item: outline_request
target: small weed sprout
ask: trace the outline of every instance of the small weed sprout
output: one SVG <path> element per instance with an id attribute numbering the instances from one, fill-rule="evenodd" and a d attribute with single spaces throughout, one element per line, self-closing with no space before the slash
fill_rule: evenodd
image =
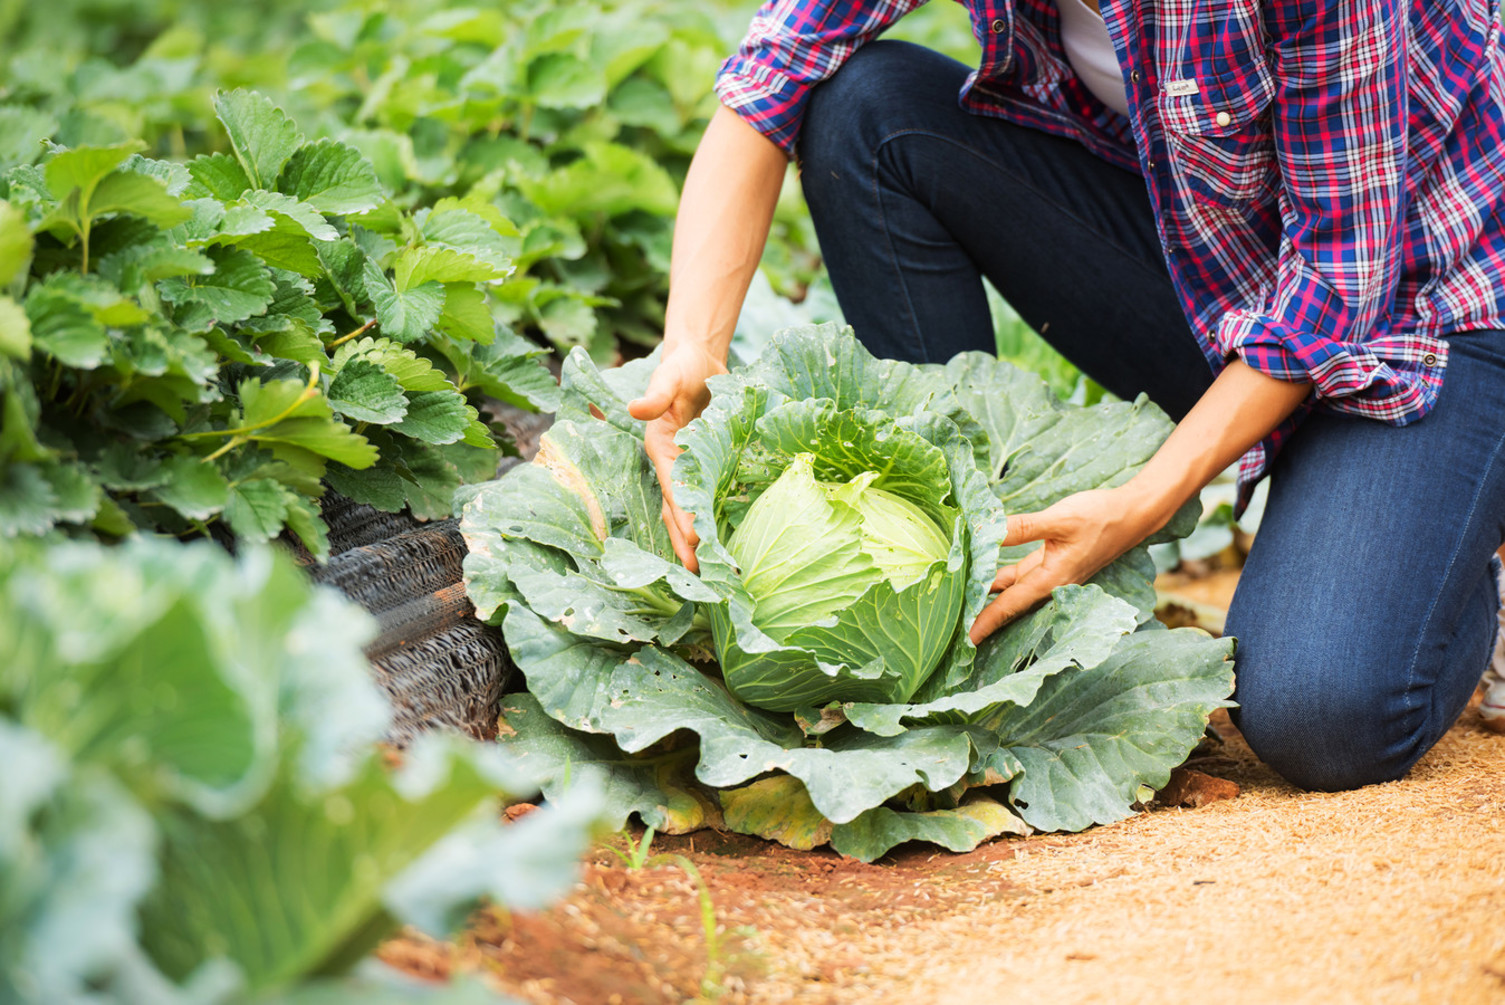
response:
<path id="1" fill-rule="evenodd" d="M 696 887 L 707 957 L 707 967 L 701 981 L 698 1000 L 716 1000 L 724 990 L 723 982 L 725 966 L 721 954 L 717 918 L 709 887 L 695 865 L 684 855 L 677 853 L 648 854 L 657 831 L 650 825 L 636 843 L 624 832 L 625 851 L 613 845 L 606 845 L 607 849 L 620 860 L 629 872 L 665 866 L 676 866 L 684 871 Z"/>

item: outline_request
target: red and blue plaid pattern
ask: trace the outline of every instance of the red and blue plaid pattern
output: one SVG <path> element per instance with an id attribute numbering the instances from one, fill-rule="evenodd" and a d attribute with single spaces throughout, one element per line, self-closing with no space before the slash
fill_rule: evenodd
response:
<path id="1" fill-rule="evenodd" d="M 1102 0 L 1102 12 L 1126 75 L 1130 117 L 1109 110 L 1076 78 L 1061 49 L 1058 16 L 1052 0 L 965 0 L 983 52 L 959 99 L 968 110 L 1078 139 L 1098 156 L 1144 174 L 1174 287 L 1214 369 L 1235 356 L 1271 376 L 1314 383 L 1313 406 L 1404 425 L 1425 416 L 1441 389 L 1449 333 L 1505 326 L 1505 62 L 1494 0 Z M 721 101 L 793 154 L 810 86 L 832 75 L 849 54 L 923 0 L 767 0 L 716 81 Z M 1304 409 L 1243 458 L 1240 479 L 1244 498 L 1308 409 Z"/>

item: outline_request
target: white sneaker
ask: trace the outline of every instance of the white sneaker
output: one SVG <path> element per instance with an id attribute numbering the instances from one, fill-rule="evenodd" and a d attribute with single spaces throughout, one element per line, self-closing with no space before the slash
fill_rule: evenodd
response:
<path id="1" fill-rule="evenodd" d="M 1480 714 L 1483 725 L 1494 732 L 1505 733 L 1505 569 L 1500 572 L 1502 605 L 1499 615 L 1499 626 L 1491 664 L 1485 671 L 1482 681 L 1485 691 L 1480 708 Z"/>
<path id="2" fill-rule="evenodd" d="M 1505 655 L 1501 646 L 1497 645 L 1492 664 L 1483 677 L 1485 692 L 1479 709 L 1482 722 L 1486 728 L 1505 735 L 1505 675 Z"/>
<path id="3" fill-rule="evenodd" d="M 1494 664 L 1484 677 L 1485 692 L 1480 708 L 1480 714 L 1483 725 L 1488 729 L 1505 735 L 1505 677 L 1501 677 L 1501 653 L 1497 650 Z"/>

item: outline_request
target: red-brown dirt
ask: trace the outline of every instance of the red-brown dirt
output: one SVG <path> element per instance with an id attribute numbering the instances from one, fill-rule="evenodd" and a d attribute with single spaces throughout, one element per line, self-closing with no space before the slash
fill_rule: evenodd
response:
<path id="1" fill-rule="evenodd" d="M 996 840 L 964 856 L 910 845 L 868 866 L 826 850 L 802 853 L 753 838 L 710 832 L 654 839 L 650 865 L 632 870 L 622 861 L 638 835 L 620 835 L 598 847 L 584 865 L 581 881 L 563 902 L 539 914 L 482 913 L 453 944 L 407 936 L 386 944 L 380 957 L 411 973 L 439 976 L 466 971 L 524 1002 L 620 1005 L 690 1001 L 851 1003 L 1134 1002 L 1505 1002 L 1505 738 L 1483 730 L 1473 707 L 1406 779 L 1349 793 L 1309 793 L 1292 788 L 1254 758 L 1222 713 L 1214 720 L 1223 744 L 1205 745 L 1145 814 L 1079 834 Z M 713 902 L 717 952 L 708 955 L 697 884 L 673 857 L 682 855 L 702 876 Z M 1196 604 L 1224 605 L 1234 578 L 1193 584 Z"/>

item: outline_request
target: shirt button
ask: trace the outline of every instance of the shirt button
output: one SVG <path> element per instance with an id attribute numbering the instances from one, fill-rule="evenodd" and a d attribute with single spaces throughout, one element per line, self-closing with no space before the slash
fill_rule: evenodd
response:
<path id="1" fill-rule="evenodd" d="M 1131 82 L 1136 83 L 1138 82 L 1140 78 L 1137 70 L 1133 70 L 1135 71 L 1131 71 L 1130 78 Z"/>
<path id="2" fill-rule="evenodd" d="M 998 34 L 1002 33 L 1006 26 L 1004 20 L 1000 18 L 992 20 L 990 25 L 990 29 L 993 33 Z"/>
<path id="3" fill-rule="evenodd" d="M 1155 166 L 1155 161 L 1152 159 L 1147 159 L 1147 169 L 1153 170 Z"/>
<path id="4" fill-rule="evenodd" d="M 1436 354 L 1428 351 L 1422 358 L 1423 365 L 1430 367 L 1435 366 L 1438 362 L 1438 358 Z"/>
<path id="5" fill-rule="evenodd" d="M 1215 122 L 1220 127 L 1226 127 L 1231 124 L 1232 119 L 1230 114 L 1225 111 L 1221 111 L 1215 117 Z"/>

